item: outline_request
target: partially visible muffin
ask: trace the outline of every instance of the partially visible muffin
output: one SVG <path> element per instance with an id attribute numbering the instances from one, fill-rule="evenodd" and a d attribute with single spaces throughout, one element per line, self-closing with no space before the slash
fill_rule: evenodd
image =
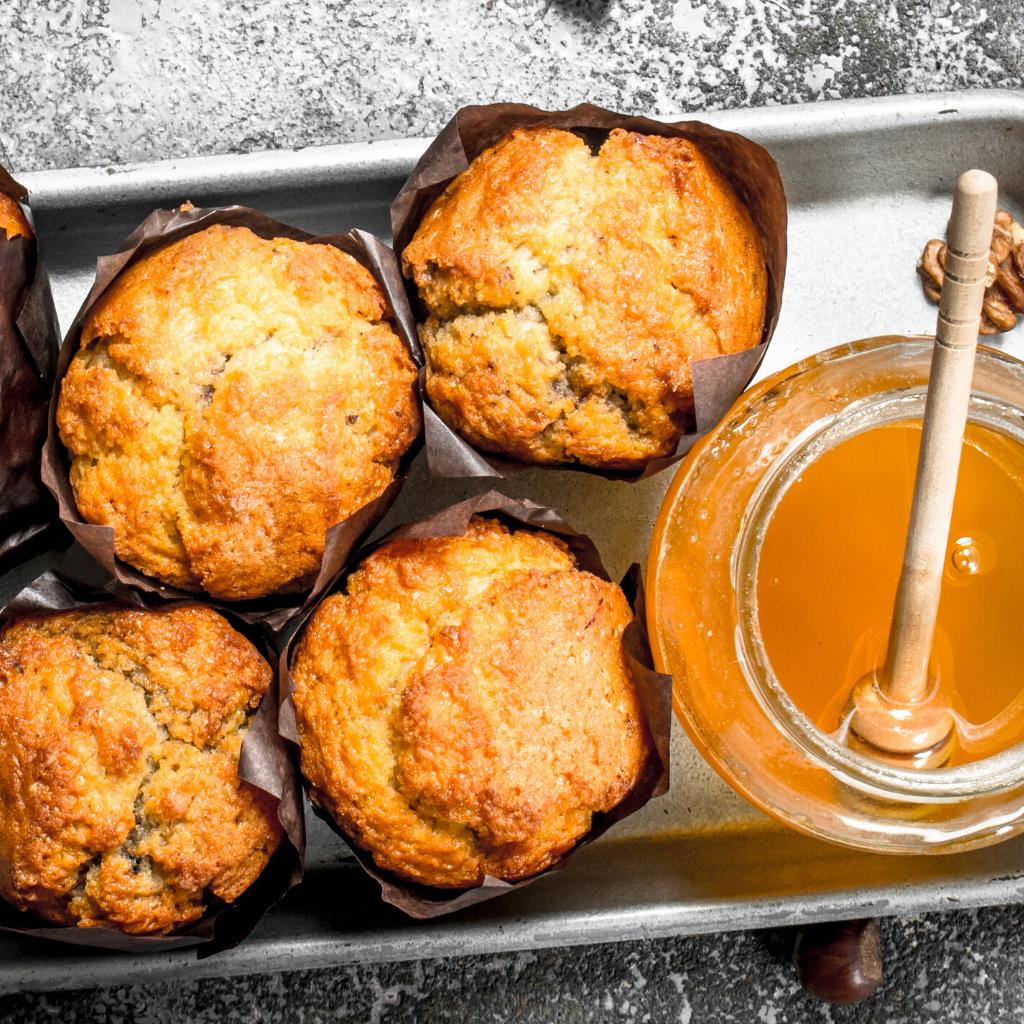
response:
<path id="1" fill-rule="evenodd" d="M 5 193 L 0 192 L 0 230 L 4 231 L 8 240 L 17 236 L 33 238 L 33 232 L 18 202 Z"/>
<path id="2" fill-rule="evenodd" d="M 508 530 L 498 523 L 474 518 L 464 537 L 391 541 L 370 555 L 347 581 L 347 593 L 332 595 L 318 607 L 295 650 L 291 667 L 302 767 L 314 798 L 379 865 L 408 881 L 458 889 L 479 884 L 485 874 L 511 881 L 538 873 L 570 850 L 590 828 L 594 812 L 613 809 L 637 782 L 653 747 L 621 646 L 621 634 L 633 615 L 619 587 L 577 569 L 565 545 L 550 534 Z"/>
<path id="3" fill-rule="evenodd" d="M 0 635 L 0 895 L 20 910 L 31 910 L 56 925 L 109 928 L 132 934 L 164 934 L 198 919 L 213 903 L 236 901 L 256 879 L 283 838 L 273 799 L 237 777 L 241 743 L 271 680 L 271 669 L 251 644 L 210 608 L 187 607 L 169 611 L 85 610 L 12 621 Z"/>
<path id="4" fill-rule="evenodd" d="M 403 254 L 403 272 L 414 280 L 429 314 L 419 333 L 427 358 L 427 392 L 442 419 L 482 450 L 530 463 L 576 462 L 608 470 L 637 470 L 656 457 L 671 455 L 694 414 L 691 361 L 749 349 L 761 342 L 767 301 L 767 277 L 761 241 L 748 212 L 723 176 L 695 145 L 687 140 L 613 130 L 595 157 L 577 134 L 545 127 L 518 128 L 473 161 L 432 205 Z"/>
<path id="5" fill-rule="evenodd" d="M 79 512 L 87 522 L 113 527 L 115 554 L 136 569 L 173 585 L 229 600 L 309 588 L 321 564 L 325 531 L 382 494 L 393 480 L 400 459 L 419 432 L 420 414 L 414 390 L 415 366 L 393 327 L 393 312 L 371 273 L 350 256 L 332 246 L 258 237 L 247 229 L 217 225 L 156 250 L 121 274 L 87 316 L 79 349 L 62 383 L 57 418 L 61 439 L 72 455 L 71 482 Z"/>

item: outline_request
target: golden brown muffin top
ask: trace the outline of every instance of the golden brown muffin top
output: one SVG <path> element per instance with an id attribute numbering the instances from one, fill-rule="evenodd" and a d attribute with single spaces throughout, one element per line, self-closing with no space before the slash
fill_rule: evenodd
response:
<path id="1" fill-rule="evenodd" d="M 55 924 L 110 928 L 133 934 L 163 934 L 198 919 L 211 902 L 236 900 L 256 879 L 283 837 L 272 798 L 237 777 L 238 756 L 249 722 L 271 680 L 271 669 L 251 644 L 210 608 L 186 607 L 169 611 L 91 610 L 20 619 L 6 625 L 0 639 L 0 895 L 21 910 L 32 910 Z"/>
<path id="2" fill-rule="evenodd" d="M 71 478 L 78 510 L 86 521 L 114 527 L 116 555 L 142 571 L 177 586 L 230 600 L 309 587 L 321 563 L 325 531 L 380 495 L 392 481 L 400 458 L 419 432 L 420 416 L 414 391 L 415 365 L 392 327 L 392 311 L 369 271 L 348 255 L 329 245 L 260 238 L 247 229 L 217 225 L 156 250 L 121 274 L 87 316 L 79 348 L 62 384 L 57 416 L 62 441 L 73 456 Z"/>
<path id="3" fill-rule="evenodd" d="M 537 126 L 517 129 L 475 159 L 432 205 L 403 254 L 403 271 L 414 279 L 430 314 L 420 333 L 428 359 L 427 392 L 441 416 L 481 449 L 531 462 L 577 461 L 606 469 L 638 469 L 652 458 L 672 454 L 693 408 L 690 361 L 748 349 L 762 341 L 768 281 L 761 243 L 747 210 L 707 158 L 688 140 L 613 130 L 595 157 L 578 135 Z"/>
<path id="4" fill-rule="evenodd" d="M 20 235 L 29 238 L 33 238 L 33 232 L 18 202 L 5 193 L 0 192 L 0 229 L 6 233 L 6 237 L 10 239 Z"/>
<path id="5" fill-rule="evenodd" d="M 292 666 L 296 718 L 302 742 L 302 768 L 316 799 L 375 861 L 403 878 L 432 886 L 470 887 L 487 874 L 512 881 L 541 871 L 567 852 L 590 829 L 593 812 L 613 809 L 636 783 L 652 747 L 621 647 L 621 634 L 632 615 L 621 589 L 577 568 L 564 544 L 550 535 L 526 531 L 510 532 L 498 523 L 474 518 L 465 537 L 390 541 L 368 557 L 348 580 L 347 594 L 334 594 L 319 606 L 295 651 Z"/>

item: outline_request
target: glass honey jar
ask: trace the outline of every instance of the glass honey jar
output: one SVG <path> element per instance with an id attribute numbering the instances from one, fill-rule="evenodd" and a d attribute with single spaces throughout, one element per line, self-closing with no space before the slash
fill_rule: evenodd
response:
<path id="1" fill-rule="evenodd" d="M 933 339 L 888 335 L 856 342 L 815 355 L 759 383 L 740 397 L 718 427 L 692 448 L 666 494 L 654 532 L 648 563 L 648 617 L 656 666 L 674 677 L 674 710 L 698 749 L 725 780 L 762 810 L 807 834 L 869 851 L 903 853 L 952 852 L 995 842 L 1024 831 L 1024 660 L 1014 654 L 1024 647 L 1024 362 L 979 346 L 933 656 L 935 681 L 955 711 L 958 743 L 942 767 L 920 770 L 869 756 L 847 742 L 842 711 L 851 687 L 883 657 L 909 512 Z"/>

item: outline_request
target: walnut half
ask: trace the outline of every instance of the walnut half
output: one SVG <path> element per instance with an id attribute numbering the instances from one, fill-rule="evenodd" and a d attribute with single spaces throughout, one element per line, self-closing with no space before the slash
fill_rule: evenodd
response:
<path id="1" fill-rule="evenodd" d="M 1016 326 L 1017 316 L 1024 314 L 1024 228 L 1014 220 L 1006 210 L 998 210 L 995 216 L 980 333 L 990 335 L 1006 332 Z M 947 245 L 940 240 L 932 239 L 927 243 L 917 266 L 926 296 L 933 301 L 939 301 L 943 279 Z"/>

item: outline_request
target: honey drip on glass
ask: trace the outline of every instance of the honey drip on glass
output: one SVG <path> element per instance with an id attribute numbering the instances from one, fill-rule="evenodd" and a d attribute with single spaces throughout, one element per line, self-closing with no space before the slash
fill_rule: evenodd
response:
<path id="1" fill-rule="evenodd" d="M 855 682 L 883 662 L 908 525 L 921 432 L 919 421 L 875 428 L 840 444 L 812 464 L 783 496 L 769 523 L 759 557 L 757 591 L 759 627 L 775 676 L 800 709 L 825 732 L 843 736 L 841 714 Z M 968 423 L 962 452 L 930 671 L 955 711 L 957 742 L 950 764 L 966 763 L 991 755 L 1024 739 L 1024 446 L 992 430 Z"/>

